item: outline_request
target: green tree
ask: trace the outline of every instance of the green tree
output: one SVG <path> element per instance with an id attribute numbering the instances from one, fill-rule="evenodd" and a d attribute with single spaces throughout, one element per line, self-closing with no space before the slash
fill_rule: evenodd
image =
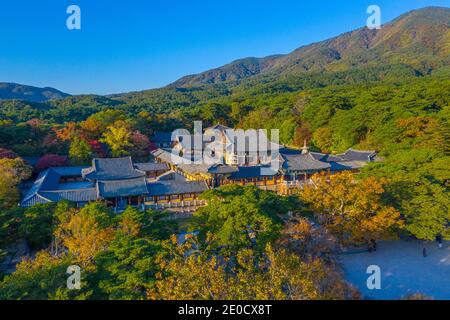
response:
<path id="1" fill-rule="evenodd" d="M 394 205 L 406 219 L 406 230 L 419 239 L 428 240 L 434 240 L 439 234 L 446 239 L 450 239 L 450 198 L 447 184 L 450 179 L 450 170 L 446 164 L 450 162 L 450 157 L 442 155 L 440 151 L 429 149 L 400 150 L 392 154 L 386 161 L 372 165 L 364 170 L 364 175 L 383 177 L 387 178 L 389 182 L 386 186 L 388 201 Z"/>
<path id="2" fill-rule="evenodd" d="M 75 138 L 71 143 L 70 145 L 69 152 L 69 157 L 72 164 L 77 165 L 84 165 L 88 164 L 91 160 L 93 156 L 92 148 L 91 147 L 88 142 L 87 142 L 83 139 L 79 138 Z"/>
<path id="3" fill-rule="evenodd" d="M 24 213 L 18 229 L 19 235 L 25 239 L 32 249 L 37 249 L 35 248 L 41 249 L 47 247 L 51 242 L 53 230 L 53 217 L 55 205 L 53 202 L 48 204 L 38 204 L 26 209 Z"/>
<path id="4" fill-rule="evenodd" d="M 40 251 L 33 260 L 29 259 L 25 260 L 17 265 L 17 270 L 13 273 L 5 277 L 0 283 L 0 300 L 37 300 L 60 299 L 87 299 L 92 293 L 88 290 L 84 290 L 80 291 L 67 289 L 67 278 L 68 276 L 66 272 L 69 265 L 73 264 L 70 257 L 66 256 L 60 257 L 55 257 L 44 251 Z M 82 288 L 87 288 L 86 283 L 82 280 Z"/>
<path id="5" fill-rule="evenodd" d="M 279 196 L 272 192 L 267 191 L 263 191 L 253 186 L 242 187 L 235 185 L 229 185 L 213 190 L 209 190 L 201 196 L 208 201 L 208 205 L 200 209 L 194 214 L 201 234 L 205 239 L 209 233 L 209 240 L 214 248 L 222 247 L 234 251 L 242 247 L 257 246 L 261 248 L 278 236 L 281 228 L 281 221 L 278 215 L 287 213 L 291 207 L 290 199 Z"/>
<path id="6" fill-rule="evenodd" d="M 313 139 L 314 145 L 318 147 L 322 152 L 328 152 L 332 151 L 332 147 L 333 143 L 332 138 L 332 132 L 330 128 L 328 127 L 321 127 L 316 130 L 313 135 Z"/>

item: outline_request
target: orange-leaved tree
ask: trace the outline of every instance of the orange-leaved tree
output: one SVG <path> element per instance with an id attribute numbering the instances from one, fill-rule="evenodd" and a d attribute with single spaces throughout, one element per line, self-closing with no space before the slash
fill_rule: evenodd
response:
<path id="1" fill-rule="evenodd" d="M 367 243 L 372 240 L 378 240 L 395 236 L 395 231 L 403 226 L 403 222 L 398 211 L 393 207 L 383 202 L 384 185 L 387 181 L 371 177 L 364 179 L 357 179 L 353 173 L 345 172 L 333 175 L 329 175 L 325 173 L 317 174 L 312 177 L 312 183 L 304 188 L 300 194 L 303 200 L 310 205 L 320 223 L 321 223 L 338 236 L 342 243 Z"/>

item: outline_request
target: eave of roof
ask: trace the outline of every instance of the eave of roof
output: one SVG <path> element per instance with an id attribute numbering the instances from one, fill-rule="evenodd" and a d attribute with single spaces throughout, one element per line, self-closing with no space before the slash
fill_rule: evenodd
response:
<path id="1" fill-rule="evenodd" d="M 185 194 L 200 193 L 209 189 L 205 181 L 189 181 L 169 180 L 166 181 L 161 181 L 153 182 L 148 184 L 149 196 L 159 196 L 172 195 Z"/>
<path id="2" fill-rule="evenodd" d="M 135 163 L 134 166 L 137 169 L 141 171 L 149 172 L 150 171 L 157 171 L 164 170 L 168 169 L 168 165 L 165 163 Z"/>
<path id="3" fill-rule="evenodd" d="M 58 189 L 59 181 L 61 176 L 54 170 L 50 168 L 40 173 L 38 177 L 35 181 L 30 189 L 20 203 L 23 203 L 30 199 L 41 191 L 54 190 Z"/>
<path id="4" fill-rule="evenodd" d="M 83 171 L 83 178 L 89 180 L 101 180 L 105 181 L 110 180 L 121 180 L 132 179 L 141 177 L 145 176 L 145 172 L 135 169 L 132 162 L 131 157 L 126 157 L 122 158 L 99 158 L 93 159 L 91 167 Z"/>
<path id="5" fill-rule="evenodd" d="M 266 177 L 273 176 L 278 174 L 278 172 L 276 171 L 264 170 L 271 173 L 269 174 L 263 174 L 263 168 L 270 169 L 270 167 L 268 166 L 240 166 L 237 171 L 231 174 L 230 179 L 234 180 L 245 179 L 253 178 Z"/>
<path id="6" fill-rule="evenodd" d="M 288 171 L 294 171 L 307 172 L 321 170 L 325 170 L 331 168 L 331 164 L 315 159 L 309 152 L 305 154 L 287 155 L 283 155 L 286 161 L 283 164 L 283 168 Z"/>
<path id="7" fill-rule="evenodd" d="M 74 202 L 86 202 L 93 201 L 97 200 L 97 193 L 96 188 L 85 188 L 87 189 L 67 190 L 49 191 L 38 193 L 43 197 L 51 201 L 55 201 L 66 200 Z"/>
<path id="8" fill-rule="evenodd" d="M 97 181 L 97 190 L 99 197 L 104 198 L 111 198 L 125 196 L 131 196 L 144 195 L 148 194 L 147 183 L 145 178 L 141 177 L 140 178 L 123 180 L 117 180 Z"/>

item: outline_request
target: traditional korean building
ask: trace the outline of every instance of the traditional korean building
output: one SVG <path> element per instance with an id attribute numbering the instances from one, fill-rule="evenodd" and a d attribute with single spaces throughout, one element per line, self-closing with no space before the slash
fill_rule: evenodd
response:
<path id="1" fill-rule="evenodd" d="M 177 178 L 176 183 L 168 182 L 161 183 L 167 188 L 158 188 L 161 184 L 160 178 L 170 171 L 168 166 L 163 163 L 133 163 L 130 157 L 125 158 L 103 159 L 93 159 L 91 167 L 70 167 L 50 168 L 41 173 L 21 202 L 20 206 L 27 207 L 34 205 L 63 200 L 75 202 L 77 206 L 81 207 L 90 202 L 102 200 L 119 211 L 129 205 L 138 206 L 144 208 L 148 205 L 152 205 L 160 201 L 186 198 L 190 199 L 208 189 L 206 183 L 195 183 Z"/>
<path id="2" fill-rule="evenodd" d="M 375 151 L 362 151 L 350 149 L 344 153 L 334 155 L 309 151 L 306 145 L 300 150 L 295 150 L 276 145 L 260 146 L 263 150 L 236 152 L 231 139 L 226 132 L 229 128 L 219 125 L 206 129 L 207 138 L 202 141 L 189 156 L 185 156 L 181 142 L 192 139 L 192 135 L 179 138 L 172 148 L 160 148 L 152 152 L 155 162 L 141 163 L 134 163 L 130 157 L 107 159 L 94 159 L 90 167 L 68 167 L 50 168 L 39 175 L 21 202 L 21 206 L 28 207 L 36 204 L 64 200 L 75 202 L 79 208 L 92 201 L 102 200 L 119 211 L 130 205 L 144 208 L 167 209 L 183 211 L 191 211 L 205 204 L 203 200 L 198 199 L 199 195 L 206 190 L 229 184 L 254 185 L 264 189 L 286 194 L 308 182 L 313 174 L 326 171 L 331 174 L 346 170 L 357 171 L 368 163 L 378 160 Z M 209 151 L 222 152 L 219 163 L 208 164 L 201 157 L 205 147 Z M 278 151 L 274 154 L 267 153 L 273 146 Z M 274 168 L 270 168 L 274 161 L 278 165 Z M 215 130 L 214 139 L 210 133 Z M 208 143 L 213 144 L 211 149 Z M 261 158 L 265 154 L 267 158 Z"/>
<path id="3" fill-rule="evenodd" d="M 186 158 L 179 154 L 179 148 L 169 149 L 158 149 L 152 153 L 156 161 L 167 164 L 173 170 L 193 181 L 205 181 L 209 187 L 213 188 L 228 184 L 255 185 L 267 189 L 278 190 L 271 187 L 281 185 L 298 187 L 316 173 L 325 171 L 331 174 L 345 170 L 356 171 L 368 163 L 376 160 L 376 151 L 362 151 L 351 149 L 344 153 L 334 155 L 315 152 L 310 152 L 305 144 L 301 151 L 282 147 L 277 149 L 278 170 L 270 170 L 269 164 L 258 161 L 256 165 L 251 161 L 241 161 L 246 165 L 239 165 L 235 162 L 223 164 L 207 164 L 196 158 Z M 221 126 L 218 130 L 225 130 L 226 127 Z"/>

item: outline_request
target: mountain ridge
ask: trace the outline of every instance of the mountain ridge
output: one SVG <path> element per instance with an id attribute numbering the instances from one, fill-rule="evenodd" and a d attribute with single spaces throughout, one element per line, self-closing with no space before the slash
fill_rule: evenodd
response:
<path id="1" fill-rule="evenodd" d="M 53 99 L 59 99 L 71 96 L 71 95 L 51 87 L 43 87 L 43 88 L 21 84 L 10 82 L 0 82 L 0 100 L 23 100 L 33 102 L 46 102 Z"/>
<path id="2" fill-rule="evenodd" d="M 236 60 L 221 67 L 196 74 L 183 77 L 168 85 L 169 88 L 179 88 L 222 83 L 230 81 L 241 80 L 267 74 L 292 74 L 305 73 L 313 71 L 339 71 L 348 70 L 356 66 L 402 62 L 406 62 L 416 68 L 421 72 L 427 72 L 429 68 L 434 68 L 449 63 L 450 47 L 446 44 L 450 39 L 450 9 L 445 7 L 426 7 L 421 9 L 413 10 L 403 14 L 391 21 L 384 24 L 380 30 L 370 30 L 366 27 L 347 32 L 326 40 L 299 47 L 288 54 L 280 55 L 275 55 L 259 58 L 250 57 Z M 416 53 L 420 53 L 420 61 L 417 61 Z M 444 63 L 440 61 L 447 59 Z"/>
<path id="3" fill-rule="evenodd" d="M 221 67 L 212 69 L 193 75 L 187 75 L 161 88 L 111 94 L 103 96 L 116 100 L 131 100 L 135 98 L 139 102 L 150 95 L 158 96 L 163 92 L 176 90 L 168 96 L 178 94 L 188 94 L 191 89 L 217 86 L 213 89 L 219 96 L 221 92 L 230 92 L 229 86 L 239 85 L 242 81 L 265 82 L 269 79 L 278 79 L 286 76 L 291 77 L 321 73 L 335 73 L 351 71 L 356 69 L 367 70 L 397 65 L 401 65 L 419 75 L 426 75 L 439 68 L 450 66 L 450 8 L 444 7 L 427 7 L 407 12 L 384 24 L 381 30 L 370 30 L 366 27 L 355 29 L 325 40 L 301 46 L 288 54 L 276 54 L 263 57 L 249 57 L 236 60 Z M 0 83 L 0 100 L 14 99 L 35 102 L 45 102 L 49 100 L 70 97 L 71 95 L 49 87 L 41 88 L 13 83 Z"/>

